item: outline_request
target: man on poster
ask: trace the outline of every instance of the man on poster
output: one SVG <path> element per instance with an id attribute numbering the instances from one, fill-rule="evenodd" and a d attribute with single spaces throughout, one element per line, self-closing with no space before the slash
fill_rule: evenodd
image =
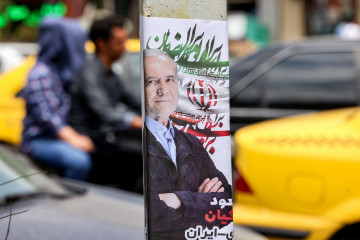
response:
<path id="1" fill-rule="evenodd" d="M 179 84 L 176 65 L 172 58 L 165 52 L 157 49 L 145 49 L 144 54 L 144 73 L 146 128 L 146 145 L 147 193 L 149 228 L 149 239 L 185 239 L 185 231 L 200 225 L 206 227 L 217 226 L 222 227 L 220 219 L 215 219 L 211 221 L 206 220 L 205 216 L 209 213 L 215 213 L 220 207 L 210 203 L 215 199 L 223 199 L 228 200 L 232 198 L 231 187 L 226 178 L 216 167 L 201 143 L 195 136 L 181 131 L 174 127 L 169 117 L 176 109 L 178 102 L 178 88 Z M 229 205 L 223 211 L 232 210 Z"/>

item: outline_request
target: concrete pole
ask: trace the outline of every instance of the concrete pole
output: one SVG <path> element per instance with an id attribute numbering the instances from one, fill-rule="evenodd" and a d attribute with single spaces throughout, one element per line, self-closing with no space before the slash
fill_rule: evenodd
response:
<path id="1" fill-rule="evenodd" d="M 189 19 L 216 20 L 222 21 L 220 20 L 226 21 L 227 13 L 226 4 L 226 0 L 140 0 L 140 12 L 143 16 L 152 17 L 176 18 Z"/>
<path id="2" fill-rule="evenodd" d="M 227 34 L 227 0 L 140 0 L 141 30 L 141 48 L 149 50 L 145 52 L 148 56 L 141 60 L 146 62 L 142 70 L 142 82 L 147 101 L 142 112 L 147 115 L 144 131 L 145 197 L 146 208 L 145 223 L 147 240 L 154 240 L 159 236 L 169 239 L 196 239 L 200 238 L 204 239 L 233 239 L 230 142 L 229 107 L 228 43 Z M 165 156 L 160 152 L 166 149 L 166 144 L 160 145 L 155 139 L 152 126 L 161 123 L 156 116 L 165 116 L 164 110 L 177 103 L 176 109 L 165 124 L 171 129 L 176 129 L 175 146 Z M 214 192 L 210 195 L 200 189 L 211 179 L 221 185 L 223 190 Z M 206 159 L 207 163 L 200 167 L 195 164 L 199 159 Z M 188 147 L 196 144 L 204 146 L 195 149 Z M 226 212 L 229 217 L 220 216 L 221 211 Z M 171 100 L 166 100 L 165 96 L 176 96 Z M 159 165 L 157 159 L 167 160 Z M 217 197 L 221 203 L 229 202 L 220 207 Z M 183 217 L 179 217 L 178 212 L 183 212 Z M 216 223 L 214 216 L 219 216 Z M 180 181 L 182 185 L 173 183 Z M 172 63 L 175 62 L 176 72 Z M 192 209 L 199 209 L 196 213 Z M 226 218 L 228 221 L 219 221 Z M 163 53 L 168 53 L 167 58 Z M 179 174 L 174 173 L 174 168 Z M 174 208 L 178 213 L 174 214 Z"/>

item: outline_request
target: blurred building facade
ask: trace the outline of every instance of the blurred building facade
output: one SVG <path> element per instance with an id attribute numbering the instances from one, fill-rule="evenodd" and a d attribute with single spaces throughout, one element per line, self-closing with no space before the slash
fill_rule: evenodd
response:
<path id="1" fill-rule="evenodd" d="M 347 19 L 353 18 L 358 24 L 360 21 L 359 15 L 360 9 L 360 0 L 228 0 L 228 10 L 229 14 L 243 12 L 254 17 L 268 29 L 270 41 L 293 41 L 298 40 L 307 36 L 313 36 L 334 34 L 337 25 Z M 29 9 L 19 13 L 19 8 L 12 12 L 17 19 L 13 20 L 13 26 L 9 27 L 8 32 L 15 30 L 21 21 L 26 22 L 28 26 L 37 21 L 39 17 L 35 13 L 38 11 L 43 14 L 41 7 L 45 4 L 49 5 L 62 4 L 66 6 L 66 16 L 78 18 L 82 16 L 87 5 L 92 4 L 97 9 L 105 9 L 111 12 L 115 12 L 131 20 L 129 23 L 131 30 L 130 37 L 138 38 L 139 16 L 139 0 L 1 0 L 0 5 L 0 30 L 7 29 L 1 24 L 6 25 L 9 18 L 8 9 L 8 5 L 25 6 Z M 29 19 L 25 19 L 24 14 L 27 14 Z M 27 33 L 25 27 L 23 30 L 23 34 Z M 55 11 L 60 11 L 60 8 L 55 8 Z M 25 35 L 25 39 L 30 39 L 30 37 Z M 30 36 L 32 33 L 27 31 Z"/>
<path id="2" fill-rule="evenodd" d="M 360 0 L 229 0 L 230 10 L 232 9 L 231 5 L 246 6 L 244 9 L 249 9 L 249 5 L 253 4 L 254 11 L 252 10 L 261 21 L 267 24 L 270 30 L 271 39 L 276 41 L 280 40 L 285 41 L 295 41 L 310 36 L 317 36 L 330 35 L 334 34 L 338 25 L 345 21 L 353 20 L 357 23 L 360 23 L 360 18 L 359 14 L 360 10 Z"/>
<path id="3" fill-rule="evenodd" d="M 244 56 L 262 47 L 271 42 L 278 42 L 283 41 L 288 42 L 300 40 L 307 37 L 333 36 L 338 33 L 339 27 L 347 22 L 360 24 L 360 0 L 228 0 L 228 21 L 229 25 L 230 53 L 236 56 Z M 254 25 L 246 23 L 249 20 L 248 15 L 252 15 L 259 23 Z M 253 28 L 251 35 L 257 37 L 255 41 L 247 36 L 246 32 L 250 32 L 247 28 Z M 264 26 L 259 28 L 259 24 Z"/>

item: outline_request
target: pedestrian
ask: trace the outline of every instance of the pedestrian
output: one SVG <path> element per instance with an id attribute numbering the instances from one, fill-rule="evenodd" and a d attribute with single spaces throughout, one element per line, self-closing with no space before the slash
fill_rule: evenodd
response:
<path id="1" fill-rule="evenodd" d="M 141 111 L 141 104 L 139 100 L 127 87 L 121 79 L 112 70 L 112 64 L 125 53 L 125 42 L 127 39 L 127 33 L 124 28 L 122 18 L 111 16 L 103 19 L 97 20 L 93 23 L 90 29 L 90 38 L 94 43 L 96 47 L 95 57 L 84 66 L 75 79 L 71 90 L 72 100 L 72 106 L 69 117 L 69 121 L 74 128 L 81 133 L 90 137 L 93 141 L 95 145 L 95 151 L 93 155 L 94 169 L 91 177 L 91 181 L 103 184 L 110 184 L 128 190 L 142 192 L 142 154 L 141 137 L 142 119 L 140 115 Z M 139 137 L 131 137 L 135 135 Z"/>
<path id="2" fill-rule="evenodd" d="M 63 18 L 45 18 L 40 26 L 38 39 L 38 43 L 40 47 L 37 62 L 28 75 L 28 80 L 23 92 L 26 103 L 26 116 L 23 123 L 24 127 L 22 135 L 22 139 L 21 150 L 29 155 L 36 161 L 43 165 L 50 167 L 62 173 L 65 177 L 74 179 L 83 180 L 87 179 L 91 170 L 92 163 L 90 153 L 94 148 L 92 141 L 89 137 L 80 134 L 71 127 L 66 121 L 68 112 L 70 108 L 70 99 L 69 90 L 73 76 L 84 63 L 86 57 L 84 47 L 86 36 L 80 27 L 76 20 L 72 20 Z"/>

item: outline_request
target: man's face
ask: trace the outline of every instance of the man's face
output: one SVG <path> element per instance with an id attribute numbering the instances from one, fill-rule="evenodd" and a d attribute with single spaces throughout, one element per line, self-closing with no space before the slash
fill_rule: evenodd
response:
<path id="1" fill-rule="evenodd" d="M 125 51 L 125 43 L 127 39 L 127 32 L 122 28 L 118 27 L 114 27 L 111 32 L 111 36 L 107 41 L 105 45 L 106 45 L 106 52 L 110 59 L 113 61 L 117 60 L 118 58 L 122 56 Z"/>
<path id="2" fill-rule="evenodd" d="M 168 57 L 164 56 L 157 57 L 149 56 L 144 58 L 145 86 L 146 114 L 148 116 L 156 120 L 159 120 L 159 118 L 166 118 L 170 116 L 176 109 L 178 101 L 178 81 L 177 79 L 175 65 Z"/>

